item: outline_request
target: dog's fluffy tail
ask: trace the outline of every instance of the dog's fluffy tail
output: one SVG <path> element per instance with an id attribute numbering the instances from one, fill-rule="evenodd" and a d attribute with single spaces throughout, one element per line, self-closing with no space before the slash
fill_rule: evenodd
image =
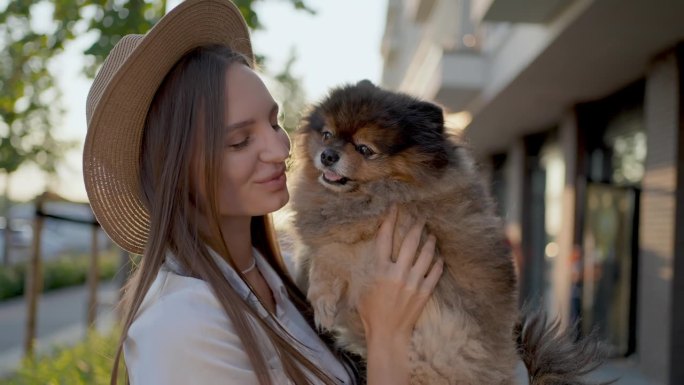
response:
<path id="1" fill-rule="evenodd" d="M 562 329 L 559 317 L 549 323 L 545 312 L 541 309 L 535 310 L 526 309 L 523 313 L 520 321 L 516 326 L 516 332 L 519 354 L 528 371 L 529 385 L 586 385 L 590 384 L 582 378 L 602 364 L 605 358 L 605 352 L 602 345 L 598 341 L 594 334 L 578 339 L 574 328 Z M 611 382 L 601 383 L 601 385 L 613 383 Z"/>

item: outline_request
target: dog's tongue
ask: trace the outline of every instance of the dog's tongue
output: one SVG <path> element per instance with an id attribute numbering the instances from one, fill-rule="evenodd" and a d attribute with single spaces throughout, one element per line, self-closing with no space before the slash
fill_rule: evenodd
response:
<path id="1" fill-rule="evenodd" d="M 327 180 L 332 181 L 337 181 L 341 179 L 343 177 L 331 171 L 324 171 L 324 175 Z"/>

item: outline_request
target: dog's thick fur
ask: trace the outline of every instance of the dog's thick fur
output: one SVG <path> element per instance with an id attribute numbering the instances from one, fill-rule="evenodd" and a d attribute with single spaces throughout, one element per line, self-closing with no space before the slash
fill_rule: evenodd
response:
<path id="1" fill-rule="evenodd" d="M 582 384 L 562 368 L 563 357 L 555 357 L 553 347 L 545 349 L 546 361 L 557 365 L 543 365 L 535 349 L 543 344 L 539 337 L 548 332 L 536 316 L 532 329 L 519 324 L 516 275 L 501 221 L 495 214 L 494 205 L 467 149 L 457 139 L 446 136 L 442 110 L 437 106 L 405 95 L 382 90 L 366 80 L 357 84 L 336 89 L 306 117 L 296 135 L 291 207 L 294 217 L 301 282 L 314 309 L 317 325 L 335 332 L 340 347 L 361 355 L 365 354 L 364 332 L 356 308 L 359 296 L 367 285 L 373 266 L 370 248 L 381 220 L 393 202 L 399 205 L 399 216 L 394 248 L 398 248 L 409 223 L 420 216 L 427 219 L 426 230 L 437 237 L 437 252 L 445 261 L 444 273 L 415 328 L 410 349 L 411 384 L 454 385 L 515 384 L 514 369 L 520 355 L 534 372 L 529 374 L 533 384 Z M 550 372 L 559 374 L 543 377 Z M 593 356 L 586 362 L 594 363 Z"/>

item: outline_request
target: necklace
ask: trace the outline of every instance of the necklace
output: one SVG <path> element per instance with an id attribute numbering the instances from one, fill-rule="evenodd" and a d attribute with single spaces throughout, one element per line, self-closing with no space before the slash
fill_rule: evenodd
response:
<path id="1" fill-rule="evenodd" d="M 251 265 L 246 269 L 245 270 L 241 270 L 241 273 L 244 275 L 248 273 L 254 269 L 255 269 L 256 265 L 256 259 L 257 258 L 253 257 Z"/>

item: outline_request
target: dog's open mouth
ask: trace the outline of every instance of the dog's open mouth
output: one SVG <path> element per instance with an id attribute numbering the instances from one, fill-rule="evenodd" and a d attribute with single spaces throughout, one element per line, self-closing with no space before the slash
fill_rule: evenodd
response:
<path id="1" fill-rule="evenodd" d="M 322 179 L 326 182 L 330 184 L 337 185 L 345 185 L 349 180 L 349 179 L 334 172 L 329 170 L 325 170 L 322 175 Z"/>

